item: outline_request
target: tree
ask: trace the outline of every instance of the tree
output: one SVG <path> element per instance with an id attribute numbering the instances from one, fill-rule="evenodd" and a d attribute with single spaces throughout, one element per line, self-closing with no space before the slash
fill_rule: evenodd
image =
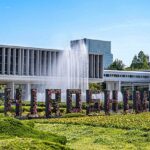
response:
<path id="1" fill-rule="evenodd" d="M 148 55 L 147 55 L 143 53 L 145 52 L 141 51 L 138 53 L 139 54 L 134 56 L 131 64 L 130 67 L 132 70 L 135 69 L 150 69 L 149 63 L 148 60 Z"/>
<path id="2" fill-rule="evenodd" d="M 92 90 L 103 90 L 103 84 L 99 83 L 89 83 L 89 89 Z"/>
<path id="3" fill-rule="evenodd" d="M 108 68 L 108 69 L 113 70 L 124 70 L 125 66 L 125 65 L 122 60 L 116 59 Z"/>

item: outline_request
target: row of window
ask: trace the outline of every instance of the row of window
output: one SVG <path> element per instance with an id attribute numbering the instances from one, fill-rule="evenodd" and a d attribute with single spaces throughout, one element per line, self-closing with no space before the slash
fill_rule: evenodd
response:
<path id="1" fill-rule="evenodd" d="M 117 77 L 130 78 L 150 78 L 150 76 L 146 75 L 126 75 L 112 74 L 104 74 L 104 77 Z"/>

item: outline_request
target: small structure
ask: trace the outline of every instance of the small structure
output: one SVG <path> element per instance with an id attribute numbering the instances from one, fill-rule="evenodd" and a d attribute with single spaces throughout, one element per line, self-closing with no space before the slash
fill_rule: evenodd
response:
<path id="1" fill-rule="evenodd" d="M 141 96 L 140 91 L 134 91 L 133 94 L 133 108 L 136 113 L 140 113 L 142 110 L 142 105 L 140 104 L 142 104 L 141 100 Z"/>
<path id="2" fill-rule="evenodd" d="M 37 110 L 37 89 L 31 89 L 31 105 L 29 117 L 31 118 L 35 118 L 38 117 Z"/>
<path id="3" fill-rule="evenodd" d="M 129 111 L 129 107 L 128 103 L 130 95 L 128 90 L 125 90 L 123 94 L 123 107 L 124 113 L 127 113 L 128 109 Z"/>
<path id="4" fill-rule="evenodd" d="M 46 107 L 45 111 L 46 115 L 46 118 L 48 118 L 52 117 L 52 112 L 56 113 L 55 114 L 55 116 L 60 116 L 59 104 L 58 104 L 61 100 L 61 90 L 59 89 L 46 89 L 45 94 L 46 94 L 45 99 L 45 103 Z M 55 99 L 52 99 L 52 94 L 55 94 Z M 53 106 L 53 110 L 52 108 Z"/>
<path id="5" fill-rule="evenodd" d="M 82 110 L 81 95 L 81 89 L 67 89 L 67 104 L 66 113 L 77 112 L 81 112 Z M 76 103 L 74 109 L 72 106 L 72 94 L 75 94 L 76 96 Z"/>
<path id="6" fill-rule="evenodd" d="M 117 114 L 118 108 L 118 91 L 117 90 L 113 90 L 112 97 L 112 111 L 116 112 Z"/>
<path id="7" fill-rule="evenodd" d="M 106 115 L 109 115 L 110 113 L 110 102 L 111 104 L 110 95 L 110 91 L 109 90 L 105 90 L 104 93 L 104 110 Z"/>
<path id="8" fill-rule="evenodd" d="M 94 111 L 99 112 L 100 112 L 100 99 L 92 99 L 92 94 L 100 94 L 100 91 L 98 90 L 86 90 L 86 104 L 87 102 L 86 111 L 86 115 L 88 115 L 92 112 L 96 112 Z"/>
<path id="9" fill-rule="evenodd" d="M 4 115 L 6 116 L 8 111 L 11 111 L 11 104 L 12 102 L 10 97 L 11 91 L 11 89 L 10 88 L 6 88 L 5 91 L 5 96 L 4 109 Z"/>
<path id="10" fill-rule="evenodd" d="M 16 89 L 16 117 L 21 117 L 22 113 L 22 90 L 20 89 Z"/>
<path id="11" fill-rule="evenodd" d="M 141 94 L 141 99 L 142 107 L 142 111 L 145 111 L 143 112 L 147 111 L 148 101 L 148 95 L 147 91 L 142 91 Z"/>

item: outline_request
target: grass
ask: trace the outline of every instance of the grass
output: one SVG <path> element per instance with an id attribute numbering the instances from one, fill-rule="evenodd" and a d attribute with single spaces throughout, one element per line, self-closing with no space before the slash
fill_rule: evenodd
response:
<path id="1" fill-rule="evenodd" d="M 55 150 L 64 150 L 68 149 L 83 150 L 128 150 L 150 150 L 150 113 L 148 112 L 138 114 L 129 114 L 125 115 L 121 114 L 113 114 L 109 116 L 104 116 L 102 113 L 97 116 L 86 116 L 81 113 L 73 114 L 67 114 L 62 117 L 64 118 L 46 119 L 19 120 L 7 117 L 3 117 L 3 115 L 0 115 L 0 150 L 6 150 L 4 149 L 13 150 L 24 150 L 28 149 L 43 150 L 50 149 Z"/>
<path id="2" fill-rule="evenodd" d="M 64 118 L 58 119 L 60 118 L 53 119 L 49 119 L 47 120 L 43 119 L 37 120 L 33 120 L 37 123 L 53 123 L 70 124 L 87 125 L 94 126 L 98 126 L 110 128 L 130 129 L 137 129 L 141 130 L 150 131 L 150 113 L 148 112 L 144 113 L 138 114 L 128 114 L 126 115 L 116 114 L 108 116 L 103 115 L 99 116 L 90 116 L 78 117 Z"/>
<path id="3" fill-rule="evenodd" d="M 74 149 L 79 150 L 111 150 L 109 149 L 118 150 L 122 149 L 127 150 L 127 149 L 134 150 L 149 150 L 150 148 L 150 113 L 142 113 L 140 114 L 117 115 L 106 116 L 74 117 L 69 118 L 49 119 L 45 120 L 43 119 L 37 120 L 33 120 L 31 121 L 35 123 L 35 128 L 39 130 L 49 131 L 55 134 L 57 134 L 61 136 L 66 136 L 67 138 L 67 146 Z"/>
<path id="4" fill-rule="evenodd" d="M 139 149 L 144 150 L 149 150 L 150 148 L 150 133 L 145 131 L 135 130 L 127 130 L 111 128 L 97 127 L 95 127 L 87 125 L 82 125 L 62 124 L 56 124 L 58 123 L 52 124 L 44 124 L 36 123 L 35 127 L 40 130 L 51 131 L 52 133 L 56 133 L 62 136 L 66 136 L 68 141 L 67 144 L 68 147 L 78 150 L 96 150 L 105 149 L 103 150 L 112 149 L 117 150 L 124 149 L 131 149 L 135 150 Z"/>
<path id="5" fill-rule="evenodd" d="M 0 120 L 0 149 L 11 149 L 15 150 L 22 149 L 42 149 L 67 149 L 65 146 L 65 145 L 67 141 L 65 136 L 57 136 L 57 135 L 53 133 L 40 131 L 33 128 L 33 123 L 24 123 L 16 119 L 4 117 L 1 117 Z"/>

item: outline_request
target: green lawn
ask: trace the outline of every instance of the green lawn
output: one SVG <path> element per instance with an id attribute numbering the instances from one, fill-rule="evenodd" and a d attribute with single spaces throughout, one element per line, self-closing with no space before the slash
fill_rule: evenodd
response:
<path id="1" fill-rule="evenodd" d="M 145 150 L 149 150 L 150 148 L 150 113 L 143 113 L 139 114 L 118 115 L 104 116 L 92 116 L 67 118 L 51 119 L 43 120 L 45 119 L 38 120 L 34 120 L 36 129 L 44 131 L 49 131 L 56 134 L 63 136 L 66 136 L 68 141 L 67 144 L 68 147 L 78 150 L 96 150 L 105 149 L 103 150 L 111 149 L 118 150 L 122 149 Z"/>
<path id="2" fill-rule="evenodd" d="M 80 150 L 120 150 L 124 149 L 135 150 L 150 150 L 150 114 L 148 111 L 147 113 L 135 114 L 126 114 L 128 115 L 114 114 L 109 116 L 105 116 L 102 114 L 99 116 L 83 116 L 80 114 L 75 114 L 66 115 L 65 118 L 49 119 L 42 119 L 24 120 L 20 121 L 16 119 L 0 116 L 0 150 L 6 150 L 4 149 L 15 150 L 24 150 L 29 149 L 38 150 L 48 150 L 46 149 L 59 150 L 73 149 Z"/>
<path id="3" fill-rule="evenodd" d="M 49 149 L 50 150 L 61 149 L 65 150 L 68 149 L 65 145 L 67 141 L 65 136 L 59 136 L 55 134 L 53 134 L 49 132 L 45 132 L 38 130 L 34 129 L 34 123 L 30 122 L 22 122 L 16 119 L 5 117 L 0 117 L 0 150 L 21 150 L 32 149 L 36 150 L 40 149 L 41 150 L 45 150 Z"/>
<path id="4" fill-rule="evenodd" d="M 35 127 L 37 129 L 44 131 L 49 131 L 56 134 L 66 136 L 68 141 L 67 144 L 68 147 L 78 150 L 90 150 L 111 149 L 117 150 L 124 149 L 131 149 L 135 150 L 139 149 L 148 150 L 150 149 L 150 133 L 144 131 L 136 130 L 127 130 L 111 128 L 97 127 L 90 126 L 86 125 L 82 125 L 62 124 L 41 124 L 37 123 Z"/>

